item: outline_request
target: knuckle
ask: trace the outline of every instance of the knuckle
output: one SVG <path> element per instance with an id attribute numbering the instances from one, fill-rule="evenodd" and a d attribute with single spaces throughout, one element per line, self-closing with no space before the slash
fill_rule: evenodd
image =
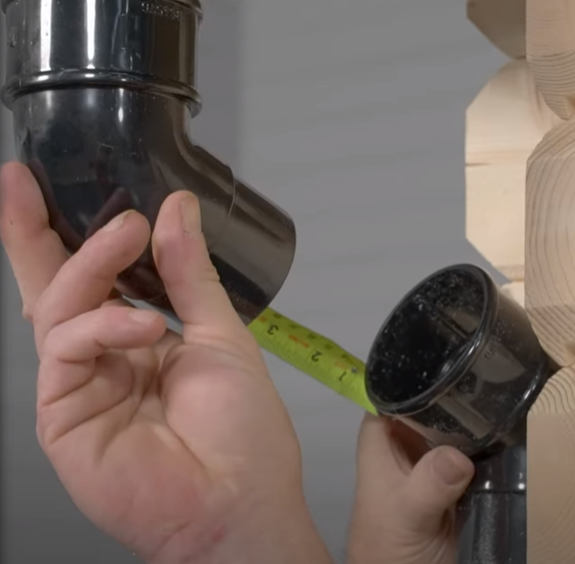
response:
<path id="1" fill-rule="evenodd" d="M 204 273 L 204 278 L 206 282 L 218 284 L 222 281 L 217 270 L 211 261 L 208 261 Z"/>
<path id="2" fill-rule="evenodd" d="M 33 323 L 35 323 L 41 318 L 46 307 L 46 297 L 47 291 L 46 291 L 40 295 L 36 301 L 36 302 L 31 313 Z"/>
<path id="3" fill-rule="evenodd" d="M 46 445 L 45 438 L 45 432 L 46 426 L 44 420 L 43 409 L 38 409 L 37 413 L 35 431 L 37 440 L 43 451 Z"/>
<path id="4" fill-rule="evenodd" d="M 43 339 L 41 350 L 41 355 L 42 359 L 45 359 L 58 356 L 58 347 L 59 341 L 57 327 L 49 330 L 45 335 Z"/>
<path id="5" fill-rule="evenodd" d="M 34 323 L 34 310 L 30 305 L 25 303 L 22 307 L 22 316 L 24 320 L 32 324 Z"/>
<path id="6" fill-rule="evenodd" d="M 42 405 L 38 402 L 36 417 L 36 426 L 35 431 L 37 440 L 42 450 L 46 453 L 50 450 L 50 448 L 58 439 L 58 435 L 56 431 L 58 424 L 51 413 L 50 405 Z"/>
<path id="7" fill-rule="evenodd" d="M 152 247 L 161 250 L 175 246 L 180 244 L 181 240 L 181 235 L 176 225 L 172 224 L 164 225 L 154 231 L 154 234 L 152 240 Z"/>
<path id="8" fill-rule="evenodd" d="M 97 268 L 86 268 L 86 278 L 90 280 L 90 284 L 96 284 L 99 286 L 111 286 L 115 279 L 117 273 L 112 273 L 106 272 Z M 123 259 L 125 257 L 120 257 Z M 126 262 L 125 260 L 122 262 Z"/>

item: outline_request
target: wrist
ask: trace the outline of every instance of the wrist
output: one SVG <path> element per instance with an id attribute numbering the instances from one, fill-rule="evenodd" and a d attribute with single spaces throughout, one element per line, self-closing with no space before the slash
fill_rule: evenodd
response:
<path id="1" fill-rule="evenodd" d="M 298 501 L 291 500 L 289 504 L 275 506 L 269 502 L 261 508 L 238 515 L 239 519 L 234 520 L 236 527 L 229 528 L 227 537 L 215 551 L 202 561 L 188 564 L 271 564 L 292 564 L 296 562 L 304 562 L 308 564 L 333 564 L 333 560 L 317 530 L 303 496 Z"/>
<path id="2" fill-rule="evenodd" d="M 221 526 L 213 527 L 199 549 L 196 538 L 193 546 L 186 546 L 186 539 L 180 539 L 177 555 L 164 556 L 148 564 L 271 564 L 292 564 L 296 562 L 304 562 L 308 564 L 334 564 L 332 559 L 316 528 L 302 494 L 301 499 L 292 499 L 285 503 L 276 503 L 272 500 L 263 500 L 248 507 L 239 507 L 226 517 Z"/>

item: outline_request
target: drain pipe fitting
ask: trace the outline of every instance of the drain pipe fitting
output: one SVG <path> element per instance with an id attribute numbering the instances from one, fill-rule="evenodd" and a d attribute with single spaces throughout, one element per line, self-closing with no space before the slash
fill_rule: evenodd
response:
<path id="1" fill-rule="evenodd" d="M 134 209 L 146 216 L 153 228 L 162 203 L 171 192 L 188 189 L 199 197 L 204 232 L 213 263 L 234 306 L 246 325 L 268 306 L 282 286 L 292 266 L 296 244 L 295 226 L 287 214 L 239 179 L 228 166 L 190 140 L 186 126 L 201 110 L 201 99 L 196 87 L 197 35 L 202 16 L 198 0 L 3 0 L 7 31 L 7 73 L 1 101 L 13 112 L 17 158 L 30 167 L 41 187 L 49 210 L 51 223 L 70 252 L 75 253 L 89 236 L 123 210 Z M 119 277 L 117 288 L 129 299 L 144 301 L 177 320 L 148 248 L 138 261 Z"/>

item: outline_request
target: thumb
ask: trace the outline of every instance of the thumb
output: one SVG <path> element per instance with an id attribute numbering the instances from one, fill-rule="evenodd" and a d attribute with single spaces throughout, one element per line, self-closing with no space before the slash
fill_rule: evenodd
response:
<path id="1" fill-rule="evenodd" d="M 404 526 L 414 533 L 435 535 L 444 523 L 445 514 L 455 505 L 465 492 L 474 475 L 474 466 L 470 459 L 454 448 L 443 446 L 429 452 L 419 460 L 406 482 L 403 497 L 403 514 Z"/>
<path id="2" fill-rule="evenodd" d="M 170 301 L 177 315 L 184 325 L 184 341 L 190 327 L 203 328 L 208 334 L 233 340 L 237 340 L 246 330 L 222 285 L 210 257 L 202 230 L 200 205 L 196 196 L 190 192 L 183 191 L 172 194 L 165 200 L 160 210 L 155 226 L 152 241 L 155 262 L 166 289 Z"/>

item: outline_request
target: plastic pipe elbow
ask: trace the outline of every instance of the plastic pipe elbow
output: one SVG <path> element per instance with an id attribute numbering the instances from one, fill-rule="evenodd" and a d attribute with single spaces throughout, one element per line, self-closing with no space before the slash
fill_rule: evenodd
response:
<path id="1" fill-rule="evenodd" d="M 2 91 L 2 100 L 13 112 L 17 157 L 31 168 L 40 183 L 49 211 L 51 223 L 71 252 L 76 252 L 86 239 L 115 215 L 132 208 L 146 216 L 153 228 L 161 205 L 168 195 L 179 190 L 190 190 L 199 197 L 204 234 L 214 264 L 233 305 L 246 324 L 253 320 L 275 297 L 292 267 L 296 244 L 295 226 L 289 215 L 233 175 L 233 170 L 188 139 L 186 121 L 200 112 L 201 100 L 195 87 L 196 41 L 202 11 L 194 0 L 99 2 L 92 0 L 5 0 L 8 47 L 6 83 Z M 118 278 L 118 289 L 128 298 L 145 301 L 176 320 L 149 248 L 135 264 Z"/>

